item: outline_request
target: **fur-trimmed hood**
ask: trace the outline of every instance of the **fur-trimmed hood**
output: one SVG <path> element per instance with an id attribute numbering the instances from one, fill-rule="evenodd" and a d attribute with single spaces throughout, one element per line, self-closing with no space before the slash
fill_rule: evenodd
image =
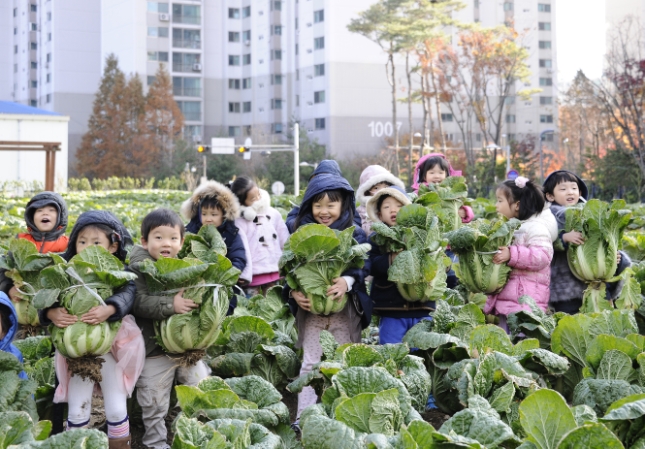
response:
<path id="1" fill-rule="evenodd" d="M 232 221 L 240 216 L 240 205 L 238 200 L 230 189 L 218 182 L 214 181 L 207 181 L 196 188 L 191 197 L 182 204 L 180 211 L 183 217 L 189 221 L 195 218 L 200 212 L 202 201 L 206 198 L 215 198 L 222 207 L 225 219 Z"/>
<path id="2" fill-rule="evenodd" d="M 379 212 L 377 209 L 378 199 L 384 196 L 391 196 L 403 204 L 403 206 L 411 204 L 411 201 L 408 197 L 403 188 L 396 186 L 392 186 L 380 190 L 373 196 L 369 198 L 366 206 L 368 217 L 374 222 L 383 222 L 379 217 Z"/>
<path id="3" fill-rule="evenodd" d="M 361 205 L 366 205 L 370 197 L 366 195 L 372 187 L 382 182 L 386 182 L 394 186 L 400 187 L 401 189 L 405 189 L 404 183 L 385 168 L 378 165 L 371 165 L 364 169 L 360 181 L 361 183 L 356 192 L 356 198 Z"/>
<path id="4" fill-rule="evenodd" d="M 267 214 L 271 206 L 271 200 L 270 196 L 266 190 L 260 189 L 259 188 L 260 198 L 250 206 L 240 205 L 241 216 L 248 221 L 252 221 L 256 218 L 258 214 Z"/>

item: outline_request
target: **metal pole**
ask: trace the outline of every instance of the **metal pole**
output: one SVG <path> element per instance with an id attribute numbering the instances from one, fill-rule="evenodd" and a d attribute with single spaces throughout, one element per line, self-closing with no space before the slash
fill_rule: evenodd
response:
<path id="1" fill-rule="evenodd" d="M 510 154 L 510 146 L 508 143 L 508 138 L 503 135 L 502 138 L 505 151 L 506 159 L 506 171 L 507 175 L 508 173 L 511 169 Z"/>
<path id="2" fill-rule="evenodd" d="M 203 158 L 203 176 L 205 182 L 207 179 L 207 157 L 204 153 Z"/>
<path id="3" fill-rule="evenodd" d="M 555 130 L 543 130 L 539 135 L 539 146 L 540 168 L 540 183 L 544 182 L 543 158 L 543 144 L 542 146 L 543 136 L 546 134 L 551 134 L 555 133 Z"/>
<path id="4" fill-rule="evenodd" d="M 295 122 L 293 132 L 294 130 L 294 195 L 298 196 L 300 188 L 299 177 L 299 168 L 300 164 L 299 155 L 299 124 Z"/>

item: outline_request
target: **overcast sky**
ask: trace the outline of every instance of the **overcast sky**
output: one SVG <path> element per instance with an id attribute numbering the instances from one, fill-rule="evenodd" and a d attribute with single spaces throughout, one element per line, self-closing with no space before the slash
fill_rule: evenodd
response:
<path id="1" fill-rule="evenodd" d="M 591 79 L 597 78 L 601 75 L 605 45 L 605 0 L 556 0 L 556 29 L 558 80 L 561 92 L 580 69 Z"/>

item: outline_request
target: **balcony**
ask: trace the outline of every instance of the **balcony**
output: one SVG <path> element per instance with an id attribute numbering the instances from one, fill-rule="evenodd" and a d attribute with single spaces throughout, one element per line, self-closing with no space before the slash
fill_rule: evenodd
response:
<path id="1" fill-rule="evenodd" d="M 201 97 L 202 93 L 202 89 L 201 88 L 197 88 L 181 87 L 175 86 L 173 89 L 173 95 L 175 96 L 194 97 Z"/>
<path id="2" fill-rule="evenodd" d="M 187 64 L 181 63 L 173 63 L 172 68 L 173 72 L 182 72 L 186 73 L 201 72 L 202 68 L 200 63 Z"/>
<path id="3" fill-rule="evenodd" d="M 177 39 L 173 38 L 173 47 L 177 48 L 200 49 L 201 49 L 201 41 L 199 40 L 183 39 Z"/>
<path id="4" fill-rule="evenodd" d="M 201 24 L 201 16 L 193 16 L 183 15 L 173 14 L 173 22 L 176 23 L 188 24 L 199 25 Z"/>

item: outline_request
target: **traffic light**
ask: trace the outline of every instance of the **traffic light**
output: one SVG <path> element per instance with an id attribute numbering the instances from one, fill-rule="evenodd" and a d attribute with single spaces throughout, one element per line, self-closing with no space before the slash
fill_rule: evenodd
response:
<path id="1" fill-rule="evenodd" d="M 197 147 L 197 149 L 198 153 L 202 154 L 210 152 L 210 146 L 202 145 L 201 145 Z"/>
<path id="2" fill-rule="evenodd" d="M 244 146 L 240 146 L 238 149 L 238 153 L 242 154 L 251 152 L 250 151 L 250 148 Z"/>

